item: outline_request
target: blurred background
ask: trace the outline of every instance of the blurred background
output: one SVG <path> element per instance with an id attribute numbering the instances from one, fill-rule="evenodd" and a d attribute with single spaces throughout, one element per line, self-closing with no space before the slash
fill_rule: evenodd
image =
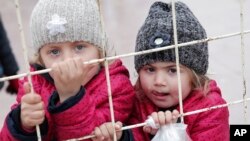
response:
<path id="1" fill-rule="evenodd" d="M 101 0 L 105 26 L 110 41 L 115 48 L 117 53 L 116 55 L 130 53 L 134 51 L 136 36 L 139 29 L 147 15 L 151 4 L 157 0 Z M 221 88 L 224 99 L 228 102 L 243 99 L 243 84 L 241 62 L 241 47 L 240 36 L 236 36 L 225 39 L 217 40 L 209 42 L 209 76 L 217 81 Z M 240 5 L 239 0 L 180 0 L 187 4 L 199 20 L 207 32 L 208 37 L 220 36 L 226 34 L 240 32 Z M 20 67 L 19 74 L 25 72 L 25 66 L 18 25 L 14 2 L 14 0 L 0 0 L 0 10 L 3 22 L 10 40 L 12 48 Z M 32 9 L 37 1 L 38 0 L 20 0 L 21 13 L 23 21 L 24 31 L 28 48 L 31 45 L 29 31 L 29 20 Z M 6 116 L 10 110 L 11 105 L 15 102 L 15 96 L 8 95 L 5 91 L 4 87 L 0 92 L 0 126 L 1 128 Z M 249 91 L 250 81 L 250 54 L 250 34 L 246 34 L 244 37 L 245 43 L 245 74 L 247 90 L 247 97 L 250 97 Z M 230 124 L 245 124 L 243 113 L 243 104 L 229 106 L 230 114 Z M 250 0 L 244 0 L 244 30 L 250 30 Z M 136 79 L 137 75 L 134 69 L 133 57 L 122 58 L 124 64 L 129 68 L 132 84 Z M 249 108 L 248 109 L 247 118 L 250 119 Z M 250 102 L 248 102 L 247 106 L 250 107 Z M 170 0 L 161 0 L 165 2 Z M 250 124 L 249 120 L 246 124 Z"/>

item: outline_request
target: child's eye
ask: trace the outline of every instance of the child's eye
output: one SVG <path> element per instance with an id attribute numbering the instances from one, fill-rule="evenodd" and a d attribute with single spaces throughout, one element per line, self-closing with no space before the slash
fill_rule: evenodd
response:
<path id="1" fill-rule="evenodd" d="M 49 53 L 50 54 L 55 55 L 59 55 L 60 53 L 61 52 L 57 49 L 52 49 L 54 50 L 50 50 Z"/>
<path id="2" fill-rule="evenodd" d="M 151 68 L 146 68 L 147 72 L 154 72 L 155 70 L 156 69 L 149 67 Z"/>
<path id="3" fill-rule="evenodd" d="M 175 68 L 170 68 L 168 71 L 171 73 L 176 73 L 177 71 L 177 69 Z"/>
<path id="4" fill-rule="evenodd" d="M 75 48 L 76 51 L 80 51 L 84 49 L 84 45 L 77 45 Z"/>

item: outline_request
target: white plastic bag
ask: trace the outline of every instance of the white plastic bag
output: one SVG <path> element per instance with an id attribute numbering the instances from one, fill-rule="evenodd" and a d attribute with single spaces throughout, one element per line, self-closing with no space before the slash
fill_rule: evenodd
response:
<path id="1" fill-rule="evenodd" d="M 186 132 L 186 129 L 187 125 L 182 123 L 170 123 L 172 124 L 168 124 L 160 127 L 157 132 L 153 139 L 150 141 L 191 141 L 191 140 Z"/>
<path id="2" fill-rule="evenodd" d="M 154 121 L 153 120 L 151 116 L 147 121 L 146 119 L 147 124 L 153 128 L 158 129 L 157 133 L 151 141 L 191 141 L 191 139 L 188 135 L 186 131 L 187 125 L 182 123 L 173 123 L 169 124 L 159 127 L 159 125 L 155 125 Z"/>

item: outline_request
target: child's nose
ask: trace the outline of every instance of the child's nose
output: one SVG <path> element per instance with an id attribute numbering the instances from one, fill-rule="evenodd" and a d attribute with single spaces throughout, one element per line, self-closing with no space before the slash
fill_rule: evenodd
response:
<path id="1" fill-rule="evenodd" d="M 167 82 L 165 76 L 159 73 L 157 75 L 156 73 L 155 80 L 155 85 L 158 86 L 166 86 Z"/>
<path id="2" fill-rule="evenodd" d="M 64 55 L 64 61 L 70 59 L 74 57 L 74 54 L 71 52 L 66 52 Z"/>

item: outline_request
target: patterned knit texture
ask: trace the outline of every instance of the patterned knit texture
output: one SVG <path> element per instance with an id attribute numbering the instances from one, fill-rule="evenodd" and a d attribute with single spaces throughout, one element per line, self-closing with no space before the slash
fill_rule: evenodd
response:
<path id="1" fill-rule="evenodd" d="M 102 40 L 103 36 L 101 27 L 101 20 L 99 12 L 98 4 L 97 4 L 96 0 L 39 0 L 32 12 L 30 24 L 33 47 L 36 53 L 42 46 L 51 43 L 56 43 L 68 41 L 74 42 L 75 41 L 85 41 L 95 45 L 102 48 Z"/>
<path id="2" fill-rule="evenodd" d="M 144 23 L 138 33 L 136 43 L 135 52 L 146 50 L 163 47 L 174 44 L 174 38 L 172 16 L 172 7 L 171 3 L 155 2 L 151 7 L 148 15 Z M 182 43 L 197 40 L 203 39 L 207 38 L 206 32 L 198 20 L 192 12 L 188 7 L 188 6 L 181 2 L 175 2 L 176 13 L 177 33 L 178 39 L 178 43 Z M 193 69 L 196 73 L 201 74 L 206 74 L 208 67 L 208 52 L 207 43 L 198 43 L 200 44 L 191 45 L 179 48 L 179 60 L 181 64 Z M 163 62 L 168 61 L 174 62 L 176 60 L 175 53 L 175 49 L 170 49 L 168 50 L 142 55 L 135 56 L 135 69 L 138 71 L 145 65 L 159 61 Z"/>

